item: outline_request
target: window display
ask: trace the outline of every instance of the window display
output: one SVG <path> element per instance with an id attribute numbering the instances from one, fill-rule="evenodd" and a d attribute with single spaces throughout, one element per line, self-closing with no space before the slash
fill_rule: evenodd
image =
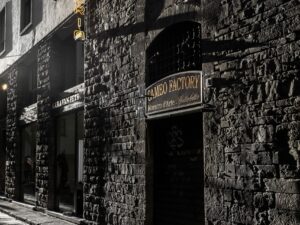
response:
<path id="1" fill-rule="evenodd" d="M 83 123 L 83 119 L 82 112 L 78 112 L 80 113 L 70 114 L 58 117 L 56 124 L 57 128 L 56 133 L 56 147 L 57 157 L 56 155 L 57 173 L 56 183 L 57 191 L 57 195 L 59 210 L 64 213 L 78 213 L 77 209 L 81 203 L 78 202 L 77 199 L 82 199 L 82 197 L 78 196 L 82 188 L 80 186 L 82 183 L 82 170 L 83 166 L 82 151 Z"/>
<path id="2" fill-rule="evenodd" d="M 22 128 L 21 133 L 21 138 L 22 144 L 21 142 L 22 162 L 21 160 L 22 166 L 22 178 L 23 198 L 24 202 L 31 204 L 35 204 L 35 171 L 36 143 L 36 124 L 32 124 L 30 125 Z"/>

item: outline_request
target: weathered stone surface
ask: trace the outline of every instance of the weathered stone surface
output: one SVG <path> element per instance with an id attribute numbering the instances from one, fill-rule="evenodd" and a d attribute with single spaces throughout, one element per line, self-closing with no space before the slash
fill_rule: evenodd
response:
<path id="1" fill-rule="evenodd" d="M 300 202 L 300 194 L 291 194 L 281 193 L 277 193 L 275 194 L 276 202 L 276 208 L 279 209 L 292 210 L 294 211 L 298 209 Z"/>
<path id="2" fill-rule="evenodd" d="M 18 112 L 19 108 L 18 103 L 18 71 L 16 68 L 12 68 L 9 74 L 9 81 L 8 85 L 9 85 L 7 96 L 7 112 L 6 133 L 7 137 L 6 144 L 6 170 L 5 189 L 5 193 L 6 197 L 14 199 L 18 199 L 18 192 L 20 187 L 18 185 L 17 179 L 21 179 L 18 175 L 19 168 L 18 167 L 16 161 L 17 160 L 19 136 L 18 135 Z"/>
<path id="3" fill-rule="evenodd" d="M 224 43 L 223 49 L 214 48 L 214 54 L 223 57 L 223 61 L 214 61 L 212 65 L 204 65 L 204 70 L 208 73 L 220 73 L 224 83 L 221 87 L 215 86 L 210 92 L 210 104 L 217 106 L 214 114 L 205 115 L 204 132 L 205 153 L 211 156 L 218 154 L 218 158 L 210 157 L 208 163 L 214 163 L 217 174 L 213 173 L 210 165 L 206 166 L 211 169 L 206 171 L 206 189 L 213 189 L 217 186 L 220 191 L 209 192 L 223 196 L 224 200 L 223 207 L 228 207 L 231 213 L 231 224 L 265 224 L 299 224 L 299 217 L 293 211 L 299 207 L 299 153 L 298 142 L 300 138 L 299 119 L 299 88 L 297 62 L 295 57 L 298 47 L 294 46 L 299 41 L 294 32 L 300 24 L 300 3 L 295 1 L 250 1 L 237 0 L 233 1 L 214 1 L 220 3 L 220 14 L 216 14 L 214 25 L 203 20 L 203 34 L 214 42 Z M 207 218 L 209 224 L 227 223 L 223 217 L 219 219 L 213 218 Z M 213 139 L 210 128 L 213 124 L 217 138 Z M 228 86 L 225 82 L 225 77 L 232 77 L 233 81 Z M 237 38 L 245 40 L 248 45 L 244 46 L 237 42 Z M 206 211 L 213 210 L 213 203 L 209 203 Z M 222 146 L 221 151 L 214 147 L 214 142 Z M 225 158 L 224 163 L 219 167 L 219 158 Z M 204 1 L 202 6 L 204 10 L 210 2 Z M 270 44 L 275 46 L 269 48 L 263 47 Z M 214 201 L 212 196 L 207 201 Z M 227 41 L 231 46 L 225 47 Z M 205 59 L 205 50 L 202 57 Z M 232 58 L 228 59 L 229 54 Z"/>
<path id="4" fill-rule="evenodd" d="M 298 32 L 300 24 L 300 2 L 292 0 L 281 0 L 251 1 L 243 0 L 225 1 L 217 0 L 201 2 L 201 7 L 193 1 L 127 1 L 88 1 L 86 9 L 86 28 L 88 35 L 85 45 L 85 92 L 84 123 L 85 127 L 84 144 L 84 217 L 93 224 L 126 225 L 134 225 L 145 224 L 148 207 L 152 204 L 146 199 L 147 161 L 146 157 L 147 123 L 144 113 L 146 76 L 149 66 L 146 61 L 147 49 L 162 29 L 181 21 L 195 21 L 201 23 L 203 52 L 197 56 L 204 74 L 212 74 L 222 81 L 219 85 L 205 90 L 204 96 L 215 109 L 211 112 L 203 112 L 204 119 L 203 134 L 206 221 L 208 225 L 217 224 L 260 225 L 299 224 L 298 214 L 292 212 L 299 207 L 299 167 L 300 163 L 299 150 L 300 135 L 299 94 L 299 68 L 298 64 L 300 51 Z M 39 78 L 37 154 L 37 187 L 38 205 L 46 207 L 49 198 L 51 170 L 48 166 L 51 148 L 48 129 L 51 124 L 51 100 L 49 71 L 50 50 L 47 42 L 39 47 Z M 15 186 L 17 173 L 15 155 L 17 148 L 17 100 L 16 71 L 10 74 L 10 89 L 8 93 L 8 110 L 9 114 L 7 128 L 8 140 L 7 151 L 10 155 L 7 164 L 6 195 L 13 198 L 16 192 Z M 176 61 L 174 70 L 188 68 L 189 63 L 187 59 Z M 175 54 L 180 54 L 182 46 L 179 45 Z M 194 39 L 195 32 L 188 36 Z"/>
<path id="5" fill-rule="evenodd" d="M 268 191 L 270 191 L 278 193 L 299 194 L 300 184 L 300 180 L 298 179 L 267 179 L 265 183 L 266 189 Z"/>
<path id="6" fill-rule="evenodd" d="M 269 217 L 270 225 L 278 225 L 295 224 L 299 224 L 300 222 L 300 214 L 296 212 L 290 211 L 291 212 L 286 211 L 274 210 L 270 210 L 268 211 Z"/>
<path id="7" fill-rule="evenodd" d="M 50 68 L 51 64 L 50 63 L 53 59 L 52 48 L 49 40 L 40 44 L 37 57 L 38 61 L 37 80 L 38 78 L 37 87 L 38 91 L 37 100 L 37 114 L 38 122 L 37 120 L 36 161 L 36 186 L 37 206 L 48 208 L 49 204 L 49 190 L 50 186 L 49 169 L 50 166 L 49 161 L 49 157 L 51 146 L 50 139 L 53 123 L 51 115 L 51 94 L 50 77 L 51 73 Z M 51 163 L 51 170 L 53 170 L 55 165 Z M 54 158 L 55 156 L 53 153 L 52 155 Z"/>

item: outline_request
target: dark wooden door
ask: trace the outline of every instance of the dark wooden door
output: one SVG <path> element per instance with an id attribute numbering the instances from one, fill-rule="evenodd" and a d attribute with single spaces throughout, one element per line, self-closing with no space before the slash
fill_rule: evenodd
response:
<path id="1" fill-rule="evenodd" d="M 153 211 L 154 221 L 153 225 L 200 225 L 204 224 L 204 201 L 203 196 L 204 190 L 203 167 L 202 114 L 193 114 L 179 117 L 170 118 L 156 121 L 153 128 L 154 146 L 153 150 L 154 158 L 154 192 L 153 190 L 154 198 Z"/>

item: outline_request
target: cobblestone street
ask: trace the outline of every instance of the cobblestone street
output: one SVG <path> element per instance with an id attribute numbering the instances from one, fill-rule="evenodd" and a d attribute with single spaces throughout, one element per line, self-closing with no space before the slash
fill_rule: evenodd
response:
<path id="1" fill-rule="evenodd" d="M 9 224 L 14 225 L 25 225 L 28 224 L 15 219 L 14 218 L 9 216 L 5 214 L 0 212 L 0 225 L 11 225 Z"/>

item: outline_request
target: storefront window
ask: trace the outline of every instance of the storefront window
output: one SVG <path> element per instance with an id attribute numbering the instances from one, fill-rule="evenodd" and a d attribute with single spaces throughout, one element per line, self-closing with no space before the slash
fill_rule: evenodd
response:
<path id="1" fill-rule="evenodd" d="M 6 145 L 6 139 L 5 120 L 0 120 L 0 194 L 4 194 L 5 180 L 5 169 L 6 151 L 5 152 Z"/>
<path id="2" fill-rule="evenodd" d="M 23 66 L 20 67 L 20 82 L 19 80 L 20 85 L 20 89 L 21 101 L 20 100 L 21 107 L 26 107 L 33 104 L 37 102 L 37 63 L 35 60 L 31 61 L 29 60 L 30 62 L 25 61 Z"/>
<path id="3" fill-rule="evenodd" d="M 36 124 L 33 124 L 22 128 L 21 133 L 21 141 L 22 141 L 21 145 L 22 151 L 22 178 L 23 196 L 24 202 L 31 204 L 35 204 L 35 168 L 36 146 Z"/>
<path id="4" fill-rule="evenodd" d="M 56 182 L 57 184 L 57 197 L 60 211 L 64 213 L 81 214 L 82 206 L 82 190 L 83 148 L 83 143 L 82 139 L 83 135 L 83 121 L 82 112 L 78 113 L 75 113 L 58 117 L 56 126 L 57 126 L 56 138 L 57 148 L 57 178 Z"/>
<path id="5" fill-rule="evenodd" d="M 83 43 L 74 41 L 73 36 L 65 37 L 64 38 L 58 34 L 55 44 L 56 56 L 53 62 L 54 66 L 54 72 L 52 78 L 53 88 L 57 93 L 61 93 L 70 88 L 82 83 L 84 80 L 84 74 Z"/>

